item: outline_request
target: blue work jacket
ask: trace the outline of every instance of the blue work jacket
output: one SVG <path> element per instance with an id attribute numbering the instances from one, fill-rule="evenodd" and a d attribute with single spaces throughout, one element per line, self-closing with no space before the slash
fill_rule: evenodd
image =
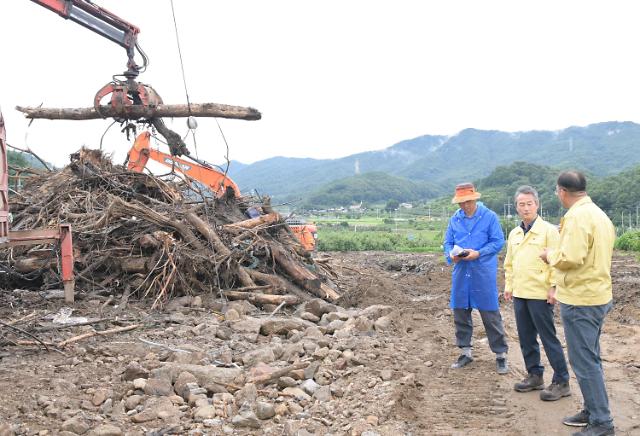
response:
<path id="1" fill-rule="evenodd" d="M 504 236 L 497 215 L 478 201 L 476 211 L 472 217 L 467 217 L 461 208 L 450 218 L 443 246 L 447 262 L 451 265 L 452 261 L 449 254 L 455 244 L 462 248 L 473 249 L 479 252 L 480 257 L 472 261 L 461 260 L 453 267 L 450 305 L 451 309 L 463 309 L 474 308 L 480 310 L 493 311 L 499 309 L 497 283 L 497 256 L 504 244 Z"/>

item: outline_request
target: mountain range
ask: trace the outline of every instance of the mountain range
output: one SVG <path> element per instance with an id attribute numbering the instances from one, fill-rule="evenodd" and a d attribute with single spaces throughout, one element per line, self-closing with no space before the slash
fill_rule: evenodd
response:
<path id="1" fill-rule="evenodd" d="M 582 170 L 596 176 L 612 175 L 639 164 L 640 125 L 632 122 L 604 122 L 581 127 L 571 127 L 557 131 L 541 131 L 507 132 L 492 130 L 465 129 L 453 136 L 427 135 L 402 141 L 382 150 L 364 152 L 336 159 L 320 159 L 275 157 L 249 164 L 232 162 L 229 173 L 244 193 L 254 189 L 261 194 L 268 194 L 278 200 L 306 199 L 330 189 L 329 183 L 341 180 L 345 183 L 356 175 L 356 167 L 362 173 L 384 173 L 407 181 L 409 190 L 415 198 L 417 186 L 421 186 L 426 196 L 436 196 L 451 190 L 451 185 L 462 181 L 475 180 L 488 175 L 497 167 L 521 161 L 558 168 L 573 168 Z"/>

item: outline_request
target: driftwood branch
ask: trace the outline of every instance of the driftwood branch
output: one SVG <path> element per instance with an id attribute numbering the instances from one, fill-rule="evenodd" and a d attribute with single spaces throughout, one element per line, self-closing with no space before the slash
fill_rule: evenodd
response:
<path id="1" fill-rule="evenodd" d="M 278 222 L 281 218 L 278 213 L 273 212 L 265 215 L 262 215 L 256 218 L 249 219 L 242 221 L 222 226 L 224 230 L 243 229 L 251 229 L 261 225 L 269 225 Z"/>
<path id="2" fill-rule="evenodd" d="M 280 304 L 293 305 L 297 304 L 299 300 L 295 295 L 284 295 L 262 294 L 249 292 L 227 291 L 221 291 L 224 295 L 224 296 L 230 300 L 245 300 L 252 303 L 265 304 L 271 304 L 276 305 Z"/>
<path id="3" fill-rule="evenodd" d="M 57 344 L 58 347 L 61 348 L 71 343 L 75 342 L 91 337 L 100 335 L 101 336 L 123 332 L 127 331 L 132 330 L 140 326 L 136 324 L 128 326 L 101 331 L 94 331 L 75 336 L 66 340 L 62 341 Z"/>
<path id="4" fill-rule="evenodd" d="M 29 148 L 24 149 L 17 147 L 11 145 L 7 143 L 6 145 L 10 148 L 17 150 L 21 152 L 30 154 L 36 158 L 44 167 L 47 171 L 51 172 L 51 170 L 45 161 Z"/>
<path id="5" fill-rule="evenodd" d="M 41 340 L 36 336 L 24 330 L 9 324 L 5 323 L 2 321 L 0 321 L 0 325 L 1 325 L 18 332 L 22 334 L 32 338 L 40 344 L 48 351 L 49 349 L 47 345 Z"/>
<path id="6" fill-rule="evenodd" d="M 100 106 L 100 113 L 93 108 L 48 108 L 16 106 L 16 110 L 24 113 L 26 118 L 34 119 L 69 120 L 89 120 L 110 117 L 132 119 L 148 119 L 156 117 L 210 117 L 249 120 L 261 120 L 261 113 L 254 108 L 212 103 L 205 103 L 201 104 L 181 105 L 160 105 L 154 109 L 137 106 L 131 106 L 123 110 L 118 111 L 110 106 Z"/>

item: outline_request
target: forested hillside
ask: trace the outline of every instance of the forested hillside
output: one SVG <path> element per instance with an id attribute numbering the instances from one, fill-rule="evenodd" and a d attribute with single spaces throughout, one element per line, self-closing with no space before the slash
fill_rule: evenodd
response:
<path id="1" fill-rule="evenodd" d="M 451 185 L 464 180 L 477 180 L 490 174 L 497 167 L 521 161 L 558 168 L 577 168 L 598 176 L 612 175 L 640 164 L 640 154 L 636 151 L 640 145 L 640 125 L 630 122 L 605 122 L 582 127 L 572 127 L 559 131 L 504 132 L 467 129 L 452 137 L 428 135 L 400 142 L 383 150 L 366 152 L 338 159 L 324 160 L 277 157 L 257 162 L 250 165 L 233 164 L 229 173 L 244 191 L 255 189 L 281 199 L 302 198 L 330 182 L 355 175 L 357 168 L 361 173 L 382 172 L 398 177 L 403 177 L 411 183 L 427 182 L 437 195 L 445 195 L 449 190 Z"/>

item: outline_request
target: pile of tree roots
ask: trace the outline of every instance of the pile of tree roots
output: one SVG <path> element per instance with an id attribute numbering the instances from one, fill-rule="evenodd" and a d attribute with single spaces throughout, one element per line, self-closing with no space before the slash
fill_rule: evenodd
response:
<path id="1" fill-rule="evenodd" d="M 98 151 L 84 149 L 72 155 L 70 164 L 62 170 L 33 176 L 11 197 L 12 231 L 57 227 L 61 222 L 72 225 L 75 265 L 76 292 L 80 294 L 117 294 L 152 299 L 154 305 L 162 305 L 175 296 L 213 293 L 229 300 L 244 299 L 258 305 L 292 305 L 316 296 L 334 303 L 340 296 L 330 278 L 333 273 L 322 264 L 315 262 L 299 243 L 280 215 L 272 210 L 267 198 L 234 196 L 232 191 L 220 199 L 199 190 L 196 184 L 184 179 L 170 181 L 150 174 L 129 172 Z M 60 288 L 59 251 L 46 245 L 5 249 L 0 252 L 0 288 L 42 290 Z M 248 208 L 261 214 L 255 218 L 247 218 Z"/>

